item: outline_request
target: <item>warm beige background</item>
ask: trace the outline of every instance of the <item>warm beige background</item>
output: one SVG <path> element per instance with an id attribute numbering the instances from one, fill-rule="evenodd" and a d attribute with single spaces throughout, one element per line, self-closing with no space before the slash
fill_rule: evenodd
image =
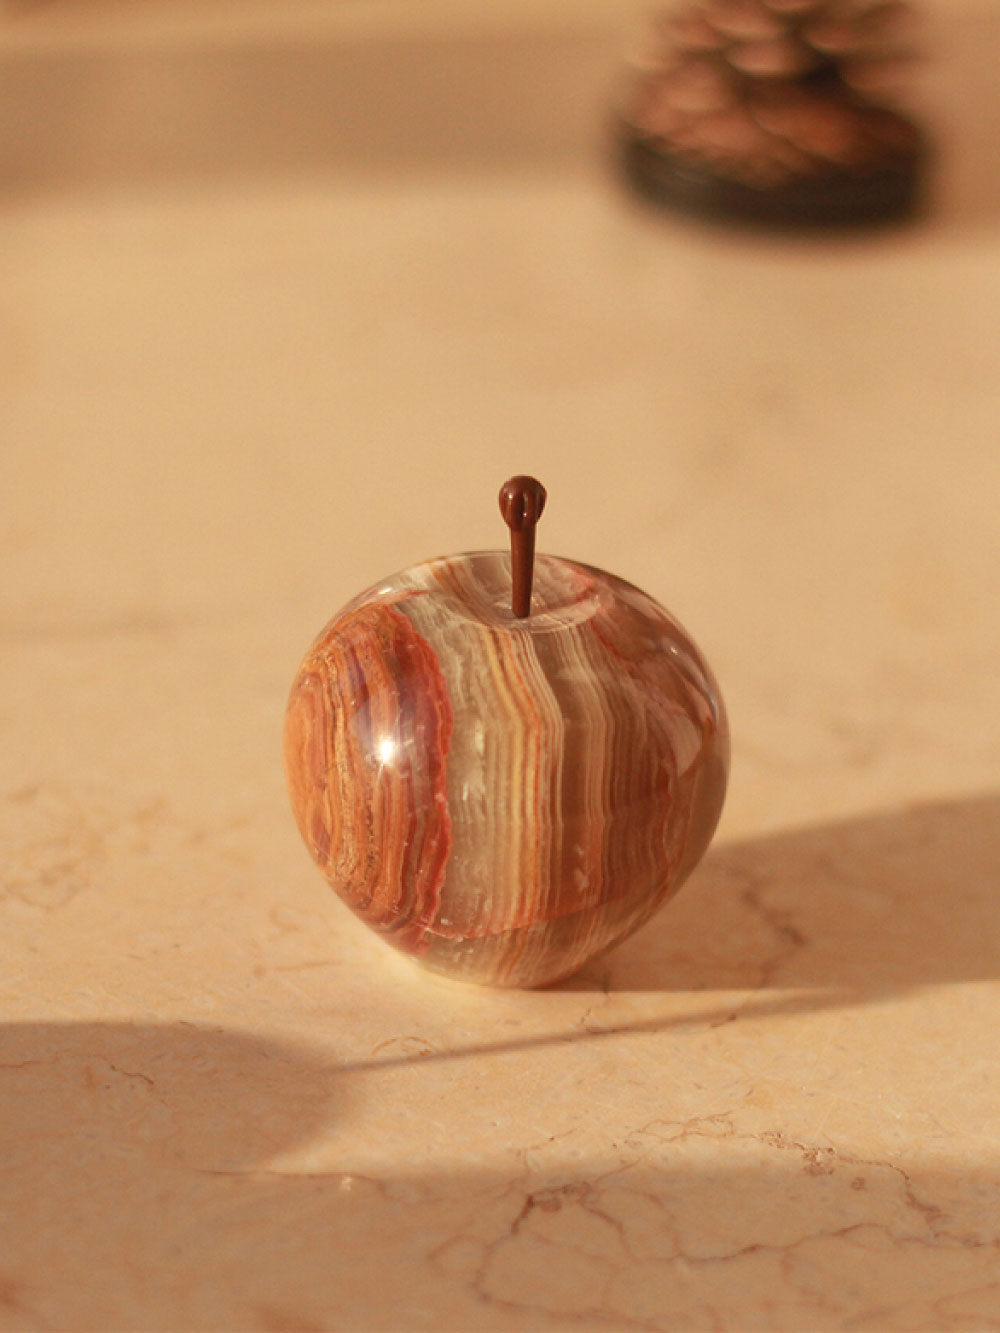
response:
<path id="1" fill-rule="evenodd" d="M 0 539 L 0 1191 L 0 1328 L 22 1330 L 1000 1329 L 1000 1139 L 996 1032 L 1000 1015 L 1000 690 L 998 8 L 956 3 L 931 10 L 933 51 L 921 94 L 944 150 L 932 217 L 907 232 L 857 240 L 768 242 L 645 216 L 618 192 L 602 161 L 599 124 L 628 6 L 428 7 L 399 28 L 400 6 L 254 8 L 253 21 L 215 7 L 169 23 L 164 11 L 13 6 L 0 40 L 0 354 L 4 461 Z M 342 911 L 307 860 L 286 808 L 279 758 L 283 695 L 306 642 L 341 601 L 383 574 L 426 555 L 499 542 L 495 487 L 519 469 L 538 471 L 551 492 L 540 545 L 611 568 L 657 594 L 689 625 L 719 672 L 735 726 L 733 791 L 715 851 L 675 905 L 615 954 L 553 992 L 492 995 L 428 978 L 393 957 Z"/>

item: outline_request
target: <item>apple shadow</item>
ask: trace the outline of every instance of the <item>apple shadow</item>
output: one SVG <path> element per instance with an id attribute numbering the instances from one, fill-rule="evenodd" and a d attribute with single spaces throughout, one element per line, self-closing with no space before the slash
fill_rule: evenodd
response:
<path id="1" fill-rule="evenodd" d="M 570 1156 L 517 1152 L 477 1165 L 460 1147 L 468 1102 L 454 1106 L 454 1142 L 438 1161 L 417 1138 L 374 1175 L 350 1171 L 358 1125 L 350 1124 L 317 1173 L 283 1169 L 274 1156 L 318 1130 L 337 1133 L 330 1064 L 303 1048 L 188 1025 L 25 1023 L 0 1027 L 0 1140 L 3 1144 L 0 1244 L 0 1326 L 9 1329 L 272 1333 L 385 1330 L 769 1328 L 985 1328 L 1000 1310 L 994 1277 L 1000 1183 L 995 1161 L 972 1162 L 962 1172 L 924 1152 L 913 1166 L 802 1145 L 775 1132 L 744 1133 L 726 1113 L 692 1121 L 672 1120 L 668 1095 L 661 1120 L 638 1124 L 614 1145 L 592 1139 Z"/>
<path id="2" fill-rule="evenodd" d="M 466 1061 L 668 1031 L 711 1028 L 739 1020 L 757 1020 L 877 1004 L 933 985 L 1000 978 L 1000 915 L 996 911 L 995 888 L 1000 856 L 1000 796 L 917 804 L 900 810 L 722 845 L 711 850 L 688 884 L 640 931 L 569 978 L 537 993 L 541 997 L 575 992 L 603 996 L 610 1003 L 588 1006 L 584 1018 L 539 1000 L 531 1033 L 483 1038 L 472 1032 L 464 1042 L 349 1060 L 337 1065 L 342 1075 Z M 426 974 L 420 978 L 429 1012 L 437 1012 L 457 982 Z M 670 1001 L 636 1019 L 628 998 L 658 994 Z"/>
<path id="3" fill-rule="evenodd" d="M 1000 978 L 1000 920 L 996 900 L 997 869 L 1000 864 L 1000 795 L 969 799 L 924 803 L 901 810 L 714 847 L 679 894 L 641 931 L 561 985 L 568 989 L 619 991 L 749 991 L 773 993 L 795 991 L 792 1007 L 843 1000 L 861 1002 L 937 983 Z M 824 992 L 828 1000 L 801 995 L 811 990 Z"/>
<path id="4" fill-rule="evenodd" d="M 338 1063 L 307 1045 L 186 1024 L 37 1022 L 0 1025 L 0 1327 L 19 1330 L 184 1330 L 190 1333 L 504 1329 L 983 1328 L 1000 1318 L 994 1259 L 1000 1247 L 1000 1174 L 995 1157 L 967 1143 L 960 1163 L 939 1143 L 891 1160 L 820 1146 L 743 1111 L 688 1118 L 667 1081 L 656 1120 L 646 1112 L 608 1136 L 586 1133 L 561 1152 L 559 1109 L 537 1110 L 547 1143 L 511 1128 L 488 1154 L 462 1148 L 489 1123 L 521 1125 L 523 1075 L 512 1079 L 505 1055 L 542 1047 L 558 1078 L 582 1077 L 589 1043 L 693 1023 L 687 1002 L 682 1010 L 615 1026 L 612 1004 L 605 1029 L 556 1022 L 551 1032 L 412 1055 Z M 712 852 L 679 897 L 640 933 L 561 990 L 704 993 L 694 1038 L 714 1013 L 765 1016 L 878 1001 L 928 985 L 1000 977 L 1000 926 L 994 896 L 1000 849 L 1000 796 L 935 803 L 722 846 Z M 448 1135 L 426 1134 L 406 1108 L 410 1095 L 423 1105 L 428 1084 L 449 1098 Z M 316 1171 L 285 1153 L 321 1137 L 324 1144 Z M 385 1133 L 406 1135 L 385 1154 L 376 1149 Z"/>

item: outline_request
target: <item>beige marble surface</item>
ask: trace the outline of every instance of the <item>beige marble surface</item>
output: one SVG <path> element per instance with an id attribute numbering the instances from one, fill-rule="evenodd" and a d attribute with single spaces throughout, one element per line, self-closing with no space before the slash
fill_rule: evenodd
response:
<path id="1" fill-rule="evenodd" d="M 34 159 L 7 118 L 0 234 L 3 483 L 0 498 L 0 1328 L 7 1330 L 936 1330 L 1000 1328 L 1000 624 L 998 390 L 1000 215 L 994 173 L 996 12 L 955 6 L 924 94 L 947 148 L 933 216 L 911 231 L 854 241 L 770 243 L 657 220 L 635 211 L 606 175 L 592 132 L 593 74 L 608 63 L 611 21 L 425 45 L 403 62 L 373 37 L 364 66 L 469 112 L 458 132 L 406 128 L 397 83 L 371 155 L 329 138 L 283 162 L 282 124 L 299 133 L 313 94 L 293 77 L 295 52 L 240 68 L 289 98 L 267 144 L 235 115 L 239 85 L 149 51 L 119 56 L 7 52 L 3 71 L 39 111 Z M 535 470 L 550 489 L 540 546 L 608 567 L 647 588 L 686 621 L 718 671 L 733 716 L 735 772 L 716 848 L 677 901 L 630 942 L 571 982 L 542 993 L 489 993 L 425 976 L 383 948 L 333 900 L 298 841 L 283 791 L 279 746 L 285 691 L 304 647 L 328 615 L 358 588 L 418 558 L 500 541 L 495 486 L 515 469 Z M 549 100 L 534 82 L 556 60 L 560 97 Z"/>

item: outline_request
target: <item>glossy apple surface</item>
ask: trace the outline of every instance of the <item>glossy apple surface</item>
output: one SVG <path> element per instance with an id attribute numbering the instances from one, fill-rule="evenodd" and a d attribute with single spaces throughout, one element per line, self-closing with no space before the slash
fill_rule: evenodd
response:
<path id="1" fill-rule="evenodd" d="M 326 626 L 307 653 L 292 687 L 286 722 L 286 769 L 294 813 L 310 853 L 343 901 L 386 940 L 435 970 L 493 985 L 534 986 L 559 979 L 636 929 L 677 889 L 707 848 L 722 808 L 728 772 L 728 727 L 719 691 L 703 658 L 679 624 L 649 596 L 613 575 L 568 560 L 538 556 L 531 616 L 516 620 L 510 609 L 510 556 L 498 551 L 429 560 L 383 582 L 355 599 Z"/>

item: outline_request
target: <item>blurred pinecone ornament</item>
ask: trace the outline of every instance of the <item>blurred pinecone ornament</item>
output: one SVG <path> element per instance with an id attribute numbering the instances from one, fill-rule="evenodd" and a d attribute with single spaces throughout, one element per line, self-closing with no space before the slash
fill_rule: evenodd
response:
<path id="1" fill-rule="evenodd" d="M 686 211 L 780 225 L 854 224 L 901 219 L 917 208 L 928 143 L 916 123 L 889 104 L 912 57 L 901 43 L 901 32 L 912 12 L 899 0 L 702 0 L 657 21 L 650 50 L 637 66 L 628 91 L 622 122 L 624 161 L 631 180 L 644 194 Z"/>

